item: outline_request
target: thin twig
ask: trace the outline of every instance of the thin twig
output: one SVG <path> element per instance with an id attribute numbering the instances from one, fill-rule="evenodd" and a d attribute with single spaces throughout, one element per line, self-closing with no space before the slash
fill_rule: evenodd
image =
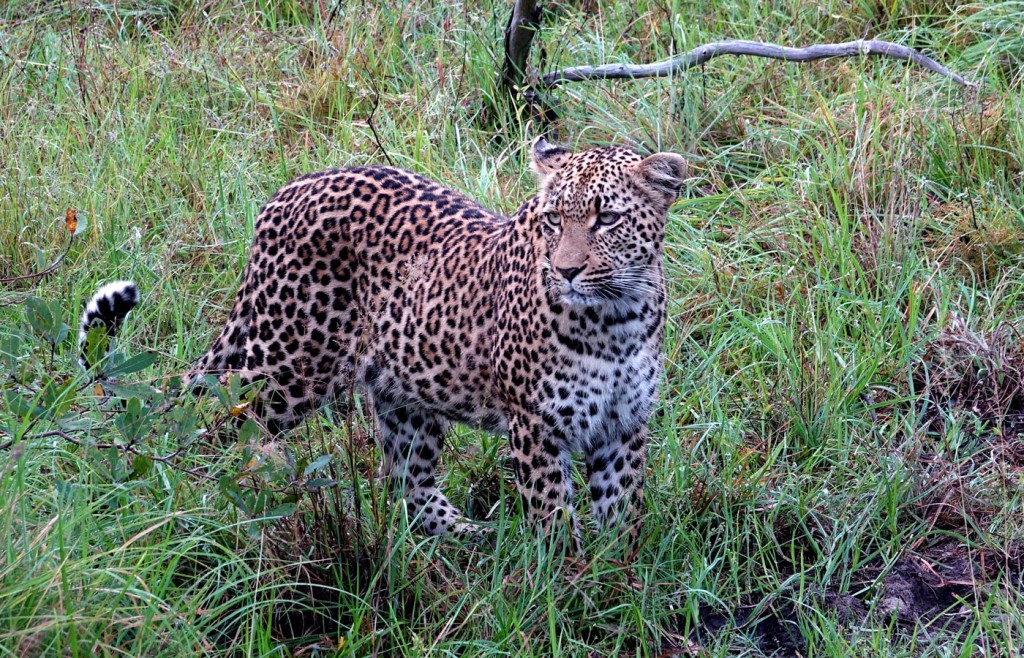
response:
<path id="1" fill-rule="evenodd" d="M 8 59 L 10 59 L 11 63 L 16 66 L 21 74 L 25 74 L 26 66 L 24 63 L 17 60 L 0 44 L 0 55 L 4 56 Z"/>
<path id="2" fill-rule="evenodd" d="M 13 277 L 0 277 L 0 283 L 9 283 L 27 279 L 43 277 L 54 272 L 69 252 L 74 240 L 73 232 L 64 251 L 49 267 L 41 271 Z"/>
<path id="3" fill-rule="evenodd" d="M 794 48 L 758 42 L 738 40 L 725 40 L 702 45 L 688 52 L 664 61 L 645 65 L 611 64 L 596 66 L 577 66 L 545 74 L 539 80 L 541 88 L 553 88 L 563 83 L 599 79 L 631 79 L 668 76 L 700 65 L 715 57 L 722 55 L 743 55 L 797 62 L 805 62 L 836 57 L 877 55 L 909 61 L 950 79 L 965 87 L 977 89 L 978 83 L 968 81 L 913 48 L 879 40 L 859 40 L 836 44 L 817 44 L 802 48 Z"/>
<path id="4" fill-rule="evenodd" d="M 88 111 L 85 116 L 98 122 L 98 115 L 95 109 L 84 78 L 84 70 L 86 67 L 86 48 L 87 28 L 84 27 L 78 30 L 77 50 L 75 53 L 75 64 L 77 75 L 77 81 L 83 109 Z M 73 6 L 70 14 L 71 20 L 70 27 L 73 34 L 76 30 Z M 93 136 L 91 131 L 87 136 L 89 140 L 89 145 L 92 146 Z M 72 44 L 77 43 L 72 39 Z"/>
<path id="5" fill-rule="evenodd" d="M 211 481 L 218 481 L 217 477 L 195 469 L 190 469 L 180 465 L 175 460 L 185 452 L 189 445 L 185 444 L 179 446 L 177 450 L 167 455 L 156 455 L 145 453 L 133 444 L 103 443 L 91 443 L 75 438 L 65 431 L 60 429 L 54 429 L 26 436 L 24 440 L 32 440 L 56 436 L 74 445 L 81 447 L 91 447 L 102 450 L 115 449 L 123 454 L 129 454 L 148 458 L 155 462 L 160 462 L 174 469 L 192 476 Z M 0 445 L 0 449 L 7 449 L 12 442 L 12 440 Z"/>
<path id="6" fill-rule="evenodd" d="M 142 450 L 135 442 L 125 443 L 96 443 L 84 441 L 75 437 L 61 429 L 53 429 L 25 436 L 24 441 L 56 436 L 74 445 L 81 447 L 91 447 L 102 450 L 114 449 L 123 454 L 130 454 L 134 456 L 144 457 L 163 464 L 177 471 L 205 480 L 215 482 L 219 481 L 219 477 L 199 470 L 185 467 L 176 461 L 195 443 L 192 441 L 180 443 L 177 449 L 167 455 L 160 455 L 150 454 Z M 266 487 L 258 485 L 255 481 L 250 485 L 238 479 L 239 487 L 255 490 L 265 490 L 280 494 L 289 492 L 301 484 L 301 480 L 292 480 L 280 487 Z M 230 416 L 224 416 L 210 428 L 209 433 L 218 432 L 224 425 Z M 14 443 L 13 439 L 0 444 L 0 450 L 8 450 Z"/>
<path id="7" fill-rule="evenodd" d="M 366 122 L 371 131 L 375 144 L 381 152 L 388 165 L 394 167 L 395 165 L 383 143 L 381 138 L 377 131 L 373 121 L 378 108 L 380 104 L 380 94 L 374 84 L 374 103 Z"/>

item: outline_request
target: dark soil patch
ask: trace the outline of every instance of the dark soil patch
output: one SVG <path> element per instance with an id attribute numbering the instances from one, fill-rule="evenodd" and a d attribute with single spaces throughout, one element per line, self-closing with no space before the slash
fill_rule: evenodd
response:
<path id="1" fill-rule="evenodd" d="M 799 606 L 784 597 L 750 602 L 731 611 L 707 606 L 698 611 L 698 627 L 689 633 L 689 645 L 686 649 L 663 646 L 661 655 L 687 655 L 724 633 L 742 633 L 749 637 L 764 653 L 782 658 L 807 656 L 808 647 L 798 622 L 800 611 L 811 607 L 831 614 L 844 626 L 885 628 L 894 624 L 908 635 L 919 627 L 925 627 L 932 633 L 944 633 L 953 641 L 961 639 L 971 619 L 971 608 L 984 604 L 984 584 L 1004 573 L 1015 585 L 1019 585 L 1022 562 L 1020 555 L 998 557 L 993 554 L 971 553 L 951 540 L 915 554 L 906 554 L 887 570 L 876 564 L 859 570 L 851 584 L 851 590 L 864 593 L 856 595 L 831 589 L 803 595 L 803 603 Z M 685 633 L 684 621 L 680 619 L 680 634 Z"/>

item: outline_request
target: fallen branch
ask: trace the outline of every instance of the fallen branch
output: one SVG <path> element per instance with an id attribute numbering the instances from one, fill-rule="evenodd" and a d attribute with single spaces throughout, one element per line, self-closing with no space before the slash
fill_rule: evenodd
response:
<path id="1" fill-rule="evenodd" d="M 539 87 L 550 89 L 567 82 L 601 79 L 631 79 L 655 77 L 666 77 L 700 65 L 719 55 L 743 55 L 797 62 L 805 62 L 837 57 L 877 55 L 909 61 L 950 79 L 965 87 L 977 90 L 978 84 L 966 80 L 913 48 L 879 40 L 859 40 L 836 44 L 817 44 L 802 48 L 795 48 L 750 41 L 734 40 L 725 40 L 702 45 L 688 52 L 661 62 L 643 65 L 611 64 L 596 66 L 577 66 L 545 74 L 539 78 Z"/>

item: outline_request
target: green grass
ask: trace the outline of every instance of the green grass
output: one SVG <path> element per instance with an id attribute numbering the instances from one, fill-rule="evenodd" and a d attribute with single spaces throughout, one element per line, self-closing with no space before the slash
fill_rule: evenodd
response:
<path id="1" fill-rule="evenodd" d="M 698 178 L 673 212 L 665 257 L 672 291 L 662 401 L 652 430 L 644 543 L 633 557 L 588 527 L 581 556 L 523 533 L 500 440 L 460 428 L 445 455 L 447 485 L 454 499 L 478 515 L 495 511 L 498 547 L 479 549 L 417 536 L 373 476 L 377 457 L 368 423 L 326 412 L 276 443 L 220 427 L 238 395 L 138 412 L 142 436 L 127 453 L 101 446 L 126 443 L 134 430 L 119 407 L 95 400 L 75 364 L 74 336 L 60 337 L 60 321 L 73 326 L 83 300 L 104 280 L 137 279 L 145 302 L 129 319 L 119 346 L 126 355 L 155 352 L 156 363 L 121 381 L 162 383 L 200 355 L 226 317 L 244 265 L 255 215 L 265 199 L 292 176 L 319 168 L 388 161 L 421 172 L 502 211 L 511 211 L 535 190 L 522 148 L 537 128 L 496 111 L 496 75 L 508 3 L 173 0 L 116 2 L 11 0 L 0 12 L 0 278 L 41 270 L 66 249 L 65 208 L 75 208 L 87 224 L 54 275 L 4 284 L 0 297 L 0 445 L 0 656 L 664 655 L 679 646 L 707 656 L 795 655 L 756 638 L 759 619 L 782 621 L 799 640 L 800 656 L 1010 656 L 1021 652 L 1022 426 L 990 414 L 991 387 L 1019 382 L 1024 301 L 1024 18 L 1022 2 L 953 3 L 918 0 L 548 3 L 541 40 L 549 67 L 618 61 L 653 61 L 711 40 L 742 37 L 797 45 L 869 36 L 914 45 L 984 87 L 975 98 L 941 78 L 892 60 L 834 60 L 803 65 L 738 58 L 720 58 L 673 80 L 581 83 L 560 88 L 556 137 L 578 148 L 615 142 L 683 153 Z M 959 593 L 945 615 L 917 626 L 886 603 L 884 580 L 914 564 L 947 578 L 973 563 L 973 584 L 931 582 L 933 591 Z M 943 360 L 952 317 L 983 339 Z M 827 593 L 859 600 L 872 615 L 850 621 L 822 602 Z M 50 301 L 56 321 L 29 315 L 28 297 Z M 705 630 L 715 614 L 726 621 L 722 633 Z M 118 394 L 145 398 L 144 388 L 127 386 Z M 1004 390 L 1017 414 L 1024 400 Z"/>

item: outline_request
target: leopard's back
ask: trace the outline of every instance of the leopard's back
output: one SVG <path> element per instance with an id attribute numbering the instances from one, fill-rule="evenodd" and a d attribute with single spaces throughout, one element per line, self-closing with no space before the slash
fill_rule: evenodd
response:
<path id="1" fill-rule="evenodd" d="M 414 173 L 388 167 L 361 167 L 318 172 L 298 178 L 278 190 L 259 213 L 243 282 L 221 334 L 193 370 L 197 373 L 239 372 L 248 379 L 265 379 L 272 389 L 264 415 L 285 425 L 330 398 L 350 395 L 353 385 L 386 385 L 391 395 L 464 410 L 471 421 L 489 384 L 483 355 L 489 327 L 477 319 L 492 317 L 490 298 L 494 245 L 508 229 L 508 221 L 463 196 Z M 472 395 L 459 395 L 459 387 Z"/>

